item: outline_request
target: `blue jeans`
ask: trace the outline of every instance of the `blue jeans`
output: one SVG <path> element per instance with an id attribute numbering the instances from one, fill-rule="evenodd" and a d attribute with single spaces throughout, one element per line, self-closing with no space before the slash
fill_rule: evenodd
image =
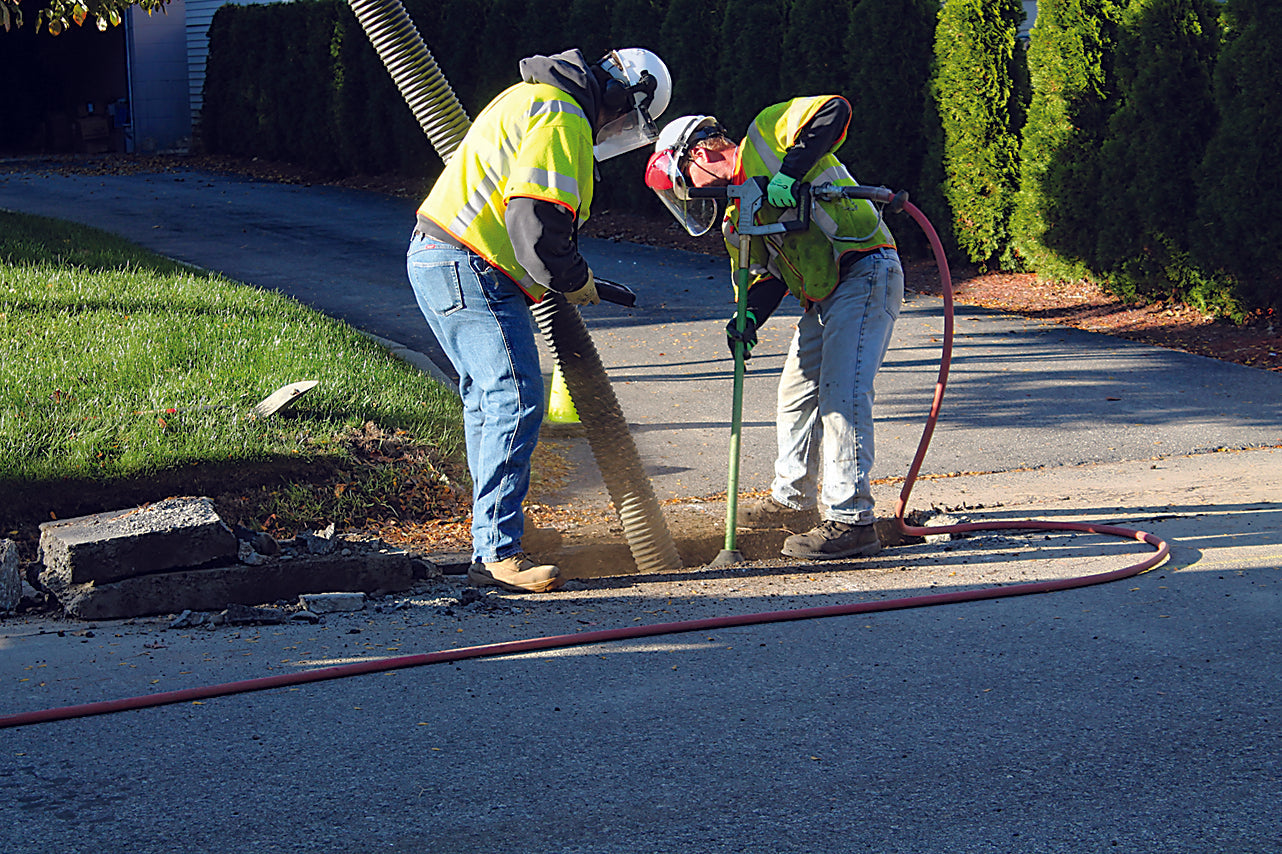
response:
<path id="1" fill-rule="evenodd" d="M 543 382 L 530 312 L 524 295 L 512 281 L 473 253 L 415 233 L 407 254 L 407 270 L 420 310 L 459 375 L 468 463 L 473 485 L 472 521 L 473 561 L 496 562 L 520 552 L 524 523 L 522 504 L 530 484 L 530 460 L 536 445 L 544 411 Z"/>
<path id="2" fill-rule="evenodd" d="M 883 248 L 857 261 L 830 296 L 811 306 L 799 320 L 779 381 L 777 404 L 777 456 L 771 494 L 777 502 L 800 510 L 816 505 L 816 480 L 822 472 L 822 500 L 825 518 L 854 525 L 874 522 L 870 472 L 874 461 L 873 419 L 874 381 L 890 342 L 903 299 L 903 270 L 896 251 Z"/>

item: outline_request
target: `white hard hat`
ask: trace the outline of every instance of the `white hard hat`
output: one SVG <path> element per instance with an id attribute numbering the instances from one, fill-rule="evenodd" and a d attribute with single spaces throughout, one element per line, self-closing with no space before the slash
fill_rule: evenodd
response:
<path id="1" fill-rule="evenodd" d="M 699 236 L 710 230 L 718 219 L 718 205 L 713 198 L 690 198 L 688 181 L 681 167 L 690 147 L 700 140 L 713 136 L 725 136 L 724 129 L 713 116 L 692 115 L 679 118 L 669 123 L 659 134 L 655 144 L 655 151 L 647 163 L 645 181 L 677 221 L 693 236 Z"/>
<path id="2" fill-rule="evenodd" d="M 674 120 L 665 126 L 659 134 L 655 143 L 655 151 L 672 150 L 678 158 L 684 158 L 690 146 L 711 136 L 727 136 L 725 130 L 714 117 L 705 115 L 687 115 Z"/>
<path id="3" fill-rule="evenodd" d="M 640 48 L 625 48 L 609 51 L 598 64 L 610 77 L 603 90 L 604 106 L 609 114 L 622 113 L 618 117 L 606 123 L 596 134 L 595 158 L 602 161 L 653 142 L 657 136 L 655 121 L 670 103 L 672 87 L 671 75 L 662 60 L 651 51 Z"/>

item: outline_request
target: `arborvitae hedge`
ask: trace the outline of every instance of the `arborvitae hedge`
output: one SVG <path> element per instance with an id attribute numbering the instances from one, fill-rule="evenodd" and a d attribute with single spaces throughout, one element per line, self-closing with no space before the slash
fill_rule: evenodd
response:
<path id="1" fill-rule="evenodd" d="M 349 8 L 337 0 L 303 0 L 298 3 L 220 7 L 211 24 L 204 101 L 198 136 L 202 149 L 212 152 L 295 162 L 332 176 L 397 172 L 410 175 L 427 175 L 429 170 L 439 171 L 440 163 Z"/>
<path id="2" fill-rule="evenodd" d="M 719 62 L 716 79 L 708 81 L 710 95 L 715 91 L 714 109 L 710 109 L 736 138 L 744 134 L 749 124 L 759 111 L 768 106 L 805 93 L 787 93 L 779 85 L 782 64 L 798 60 L 784 54 L 783 39 L 786 31 L 789 0 L 725 0 L 725 10 L 719 37 Z"/>
<path id="3" fill-rule="evenodd" d="M 851 11 L 844 43 L 850 48 L 844 52 L 847 65 L 844 79 L 827 91 L 843 94 L 851 101 L 853 112 L 847 141 L 837 154 L 860 182 L 908 191 L 911 199 L 935 222 L 947 222 L 948 214 L 937 192 L 933 192 L 923 171 L 930 126 L 938 126 L 938 114 L 929 108 L 928 85 L 933 59 L 933 40 L 939 5 L 937 0 L 860 0 Z M 898 244 L 915 252 L 925 248 L 924 239 L 907 220 L 891 221 Z"/>
<path id="4" fill-rule="evenodd" d="M 710 33 L 716 32 L 724 19 L 724 0 L 670 0 L 663 18 L 655 46 L 673 76 L 673 92 L 671 105 L 660 120 L 661 124 L 683 115 L 716 113 L 715 93 L 720 57 Z"/>
<path id="5" fill-rule="evenodd" d="M 1099 149 L 1105 136 L 1113 86 L 1112 64 L 1120 9 L 1112 0 L 1040 0 L 1028 53 L 1032 95 L 1022 139 L 1019 191 L 1012 220 L 1012 244 L 1019 263 L 1050 276 L 1071 279 L 1091 277 L 1087 262 L 1096 244 L 1099 185 Z"/>
<path id="6" fill-rule="evenodd" d="M 867 0 L 854 0 L 848 3 L 833 3 L 828 0 L 792 0 L 787 13 L 787 26 L 773 39 L 781 43 L 778 96 L 773 103 L 804 95 L 849 94 L 843 90 L 847 79 L 846 66 L 853 57 L 851 52 L 844 50 L 834 35 L 846 32 L 852 11 Z"/>
<path id="7" fill-rule="evenodd" d="M 935 60 L 934 97 L 943 131 L 944 194 L 951 209 L 953 239 L 970 260 L 982 265 L 1002 263 L 1009 244 L 1008 227 L 1018 176 L 1019 128 L 1012 123 L 1020 113 L 1015 72 L 1017 30 L 1025 15 L 1018 0 L 947 0 L 940 14 L 935 36 Z"/>
<path id="8" fill-rule="evenodd" d="M 1123 18 L 1116 60 L 1116 102 L 1100 152 L 1100 183 L 1091 266 L 1102 275 L 1113 291 L 1124 297 L 1168 297 L 1176 283 L 1192 283 L 1201 277 L 1188 256 L 1189 234 L 1195 220 L 1196 198 L 1194 176 L 1216 121 L 1210 79 L 1218 40 L 1216 4 L 1211 0 L 1131 0 Z"/>
<path id="9" fill-rule="evenodd" d="M 1233 295 L 1243 307 L 1266 306 L 1282 311 L 1282 195 L 1277 190 L 1282 172 L 1282 115 L 1278 94 L 1282 89 L 1282 5 L 1275 0 L 1230 0 L 1226 7 L 1227 37 L 1213 77 L 1220 121 L 1198 172 L 1198 215 L 1193 234 L 1194 251 L 1211 266 L 1232 276 L 1235 281 Z"/>

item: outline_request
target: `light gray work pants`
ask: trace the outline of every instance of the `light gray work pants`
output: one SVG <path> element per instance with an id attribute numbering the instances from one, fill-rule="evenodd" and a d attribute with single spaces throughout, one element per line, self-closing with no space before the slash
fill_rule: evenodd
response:
<path id="1" fill-rule="evenodd" d="M 824 506 L 824 518 L 852 524 L 866 524 L 874 521 L 870 474 L 874 459 L 873 417 L 874 381 L 888 348 L 903 299 L 904 282 L 901 262 L 895 249 L 881 249 L 859 260 L 827 298 L 811 306 L 799 320 L 780 378 L 776 412 L 778 450 L 771 493 L 777 502 L 798 509 L 814 507 L 817 497 Z M 821 474 L 822 494 L 815 492 Z"/>

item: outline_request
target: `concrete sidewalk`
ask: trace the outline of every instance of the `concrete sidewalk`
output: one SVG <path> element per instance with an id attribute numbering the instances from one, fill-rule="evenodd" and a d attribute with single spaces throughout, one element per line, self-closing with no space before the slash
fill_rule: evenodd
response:
<path id="1" fill-rule="evenodd" d="M 1171 544 L 1169 562 L 1129 581 L 1045 595 L 683 634 L 430 667 L 0 732 L 8 797 L 0 811 L 0 849 L 17 852 L 82 850 L 162 852 L 233 842 L 243 851 L 954 852 L 1274 852 L 1282 848 L 1282 450 L 1282 377 L 1276 374 L 959 306 L 955 358 L 942 418 L 909 505 L 968 521 L 1034 519 L 1104 523 L 1148 530 Z M 865 562 L 799 565 L 765 559 L 734 567 L 576 581 L 559 593 L 525 597 L 494 594 L 464 605 L 456 578 L 309 626 L 171 631 L 165 618 L 91 624 L 0 619 L 1 715 L 439 649 L 684 620 L 890 599 L 1114 570 L 1152 553 L 1149 545 L 1090 534 L 1004 533 L 894 547 Z M 404 279 L 403 252 L 415 205 L 365 193 L 264 184 L 202 173 L 87 178 L 34 174 L 0 176 L 0 206 L 80 220 L 256 285 L 277 288 L 430 356 L 434 349 Z M 629 283 L 641 297 L 635 311 L 602 305 L 583 312 L 660 498 L 705 498 L 680 509 L 722 524 L 730 377 L 722 328 L 731 308 L 726 261 L 603 241 L 585 246 L 599 275 Z M 915 295 L 906 306 L 878 386 L 878 514 L 891 513 L 933 391 L 941 328 L 939 300 Z M 764 329 L 746 381 L 743 488 L 765 487 L 773 454 L 773 389 L 790 329 L 782 317 Z M 582 440 L 551 439 L 580 474 L 545 499 L 599 504 L 605 498 Z"/>

